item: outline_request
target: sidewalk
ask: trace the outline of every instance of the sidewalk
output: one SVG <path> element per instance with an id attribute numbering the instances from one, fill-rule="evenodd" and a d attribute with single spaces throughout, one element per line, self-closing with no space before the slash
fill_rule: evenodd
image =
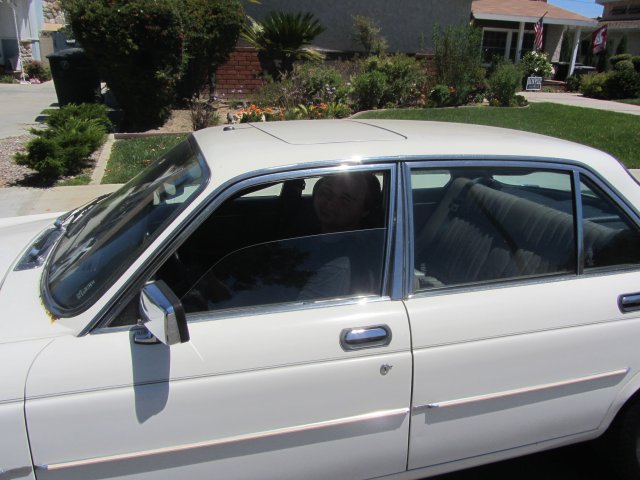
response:
<path id="1" fill-rule="evenodd" d="M 524 96 L 529 102 L 536 103 L 547 102 L 579 107 L 590 108 L 634 115 L 640 115 L 640 106 L 611 101 L 588 98 L 579 93 L 536 92 L 528 92 L 524 91 L 519 93 Z"/>
<path id="2" fill-rule="evenodd" d="M 0 188 L 0 218 L 7 217 L 49 213 L 64 212 L 82 205 L 96 197 L 104 194 L 113 192 L 122 185 L 116 184 L 108 184 L 106 185 L 94 185 L 63 187 L 55 187 L 48 189 L 17 187 Z"/>
<path id="3" fill-rule="evenodd" d="M 52 80 L 41 84 L 0 84 L 0 105 L 2 105 L 2 113 L 0 117 L 0 138 L 24 135 L 28 129 L 42 121 L 41 112 L 45 109 L 57 106 L 57 98 Z"/>

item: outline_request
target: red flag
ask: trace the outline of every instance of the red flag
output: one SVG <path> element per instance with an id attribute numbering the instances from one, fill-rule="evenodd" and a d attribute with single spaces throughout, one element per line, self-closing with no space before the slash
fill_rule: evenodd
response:
<path id="1" fill-rule="evenodd" d="M 535 38 L 534 42 L 535 50 L 538 51 L 542 50 L 543 46 L 543 22 L 544 14 L 534 25 Z"/>
<path id="2" fill-rule="evenodd" d="M 592 37 L 592 48 L 593 54 L 599 53 L 605 50 L 607 45 L 608 35 L 607 25 L 605 25 L 593 32 Z"/>

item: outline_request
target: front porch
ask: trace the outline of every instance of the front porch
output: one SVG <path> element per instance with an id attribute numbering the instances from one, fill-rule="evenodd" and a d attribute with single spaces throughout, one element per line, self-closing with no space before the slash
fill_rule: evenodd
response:
<path id="1" fill-rule="evenodd" d="M 574 72 L 581 39 L 599 26 L 596 21 L 559 8 L 542 1 L 520 0 L 512 0 L 505 2 L 498 0 L 475 0 L 472 4 L 472 22 L 483 30 L 482 46 L 483 59 L 488 65 L 497 57 L 506 59 L 517 63 L 527 51 L 534 51 L 534 25 L 543 15 L 543 46 L 542 51 L 548 54 L 552 62 L 559 63 L 563 40 L 567 36 L 572 39 L 570 55 L 569 76 Z"/>

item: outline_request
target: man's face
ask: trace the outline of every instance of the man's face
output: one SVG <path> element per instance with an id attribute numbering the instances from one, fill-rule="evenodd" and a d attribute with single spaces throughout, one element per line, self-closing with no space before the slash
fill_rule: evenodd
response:
<path id="1" fill-rule="evenodd" d="M 323 232 L 344 231 L 359 228 L 361 220 L 369 213 L 365 210 L 366 194 L 366 182 L 360 177 L 354 177 L 346 174 L 324 177 L 314 196 L 314 209 L 320 221 Z"/>

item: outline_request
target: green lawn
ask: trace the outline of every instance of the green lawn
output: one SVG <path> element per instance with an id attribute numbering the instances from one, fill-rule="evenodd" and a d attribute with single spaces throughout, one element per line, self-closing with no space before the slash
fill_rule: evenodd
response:
<path id="1" fill-rule="evenodd" d="M 403 109 L 368 112 L 358 116 L 358 118 L 429 120 L 478 124 L 510 128 L 544 134 L 585 144 L 607 152 L 620 160 L 629 168 L 640 168 L 640 116 L 547 103 L 535 103 L 526 108 L 495 108 L 475 107 L 451 109 Z"/>
<path id="2" fill-rule="evenodd" d="M 619 102 L 636 105 L 640 105 L 640 98 L 636 98 L 638 99 L 630 99 L 616 100 Z"/>
<path id="3" fill-rule="evenodd" d="M 105 174 L 101 182 L 102 184 L 119 183 L 125 183 L 148 165 L 182 140 L 188 135 L 183 135 L 168 135 L 117 140 L 114 144 L 109 161 L 106 168 Z"/>

